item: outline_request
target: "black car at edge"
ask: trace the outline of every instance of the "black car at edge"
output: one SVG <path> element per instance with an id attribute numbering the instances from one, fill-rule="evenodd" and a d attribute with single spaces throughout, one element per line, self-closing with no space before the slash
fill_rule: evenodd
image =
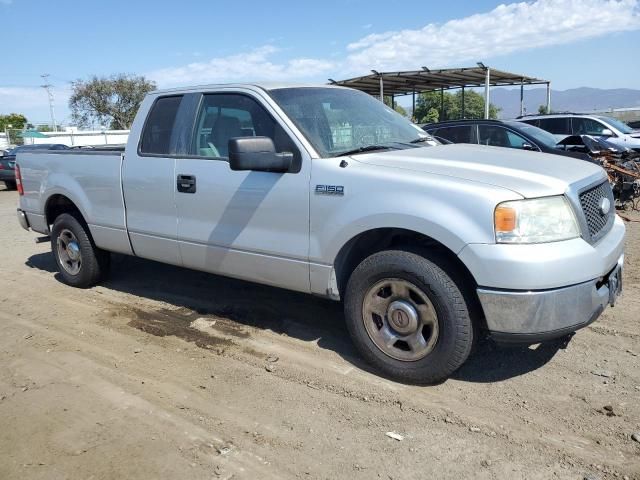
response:
<path id="1" fill-rule="evenodd" d="M 583 153 L 567 151 L 558 146 L 556 138 L 551 134 L 537 127 L 520 122 L 514 121 L 486 120 L 477 120 L 467 119 L 427 124 L 421 126 L 426 132 L 445 143 L 468 143 L 536 151 L 582 159 L 591 161 L 590 157 Z"/>

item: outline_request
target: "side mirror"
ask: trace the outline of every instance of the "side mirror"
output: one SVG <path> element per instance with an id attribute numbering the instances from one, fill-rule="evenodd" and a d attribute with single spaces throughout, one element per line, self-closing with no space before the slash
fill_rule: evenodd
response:
<path id="1" fill-rule="evenodd" d="M 614 136 L 614 134 L 612 130 L 608 129 L 603 129 L 601 133 L 600 134 L 601 136 L 605 136 L 610 137 Z"/>
<path id="2" fill-rule="evenodd" d="M 286 173 L 290 170 L 293 160 L 293 154 L 288 152 L 281 153 L 277 153 L 272 139 L 268 137 L 239 137 L 231 138 L 228 143 L 229 161 L 231 170 L 238 171 L 258 171 Z"/>

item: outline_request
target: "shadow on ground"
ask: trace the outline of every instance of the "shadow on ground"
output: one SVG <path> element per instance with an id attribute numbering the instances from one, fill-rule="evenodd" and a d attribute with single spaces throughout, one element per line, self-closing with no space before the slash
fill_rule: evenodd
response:
<path id="1" fill-rule="evenodd" d="M 113 255 L 110 278 L 101 285 L 107 288 L 163 302 L 189 310 L 196 315 L 214 315 L 240 324 L 268 330 L 306 341 L 316 341 L 320 347 L 334 351 L 342 357 L 359 368 L 376 374 L 358 355 L 349 339 L 344 321 L 342 304 L 308 295 L 173 266 L 129 256 Z M 496 382 L 519 376 L 540 368 L 550 361 L 561 347 L 561 343 L 546 344 L 536 347 L 500 347 L 488 340 L 483 339 L 478 344 L 474 353 L 463 367 L 452 376 L 455 380 L 481 383 Z M 31 256 L 25 264 L 30 267 L 52 273 L 58 272 L 51 253 L 42 253 Z M 158 311 L 159 317 L 167 314 Z M 60 276 L 56 273 L 55 278 L 61 281 Z"/>

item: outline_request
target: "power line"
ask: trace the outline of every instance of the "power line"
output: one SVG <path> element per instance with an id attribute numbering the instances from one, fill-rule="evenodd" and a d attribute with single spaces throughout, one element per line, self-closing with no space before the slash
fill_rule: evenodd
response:
<path id="1" fill-rule="evenodd" d="M 52 85 L 48 82 L 48 78 L 50 75 L 45 73 L 40 76 L 46 83 L 40 86 L 45 89 L 48 95 L 52 125 L 53 131 L 57 133 L 57 126 L 55 118 L 54 105 L 54 96 L 51 90 Z"/>

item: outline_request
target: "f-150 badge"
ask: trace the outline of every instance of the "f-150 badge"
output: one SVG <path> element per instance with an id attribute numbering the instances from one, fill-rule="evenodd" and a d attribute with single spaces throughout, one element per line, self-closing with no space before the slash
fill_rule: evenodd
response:
<path id="1" fill-rule="evenodd" d="M 344 186 L 338 185 L 316 185 L 315 193 L 321 195 L 340 195 L 340 196 L 344 195 Z"/>

